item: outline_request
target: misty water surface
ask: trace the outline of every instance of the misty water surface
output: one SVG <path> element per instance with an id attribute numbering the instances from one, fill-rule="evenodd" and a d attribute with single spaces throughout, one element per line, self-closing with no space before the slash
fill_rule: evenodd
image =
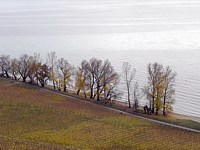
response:
<path id="1" fill-rule="evenodd" d="M 123 61 L 129 61 L 137 70 L 136 81 L 137 79 L 141 88 L 146 84 L 147 73 L 146 68 L 148 63 L 157 61 L 165 66 L 169 64 L 178 74 L 176 82 L 176 103 L 173 110 L 178 113 L 187 114 L 196 116 L 200 115 L 200 17 L 200 1 L 196 0 L 100 0 L 28 0 L 0 0 L 0 54 L 8 54 L 14 57 L 18 57 L 22 54 L 26 53 L 31 54 L 38 51 L 45 59 L 47 52 L 56 51 L 58 56 L 67 58 L 73 64 L 77 67 L 82 59 L 88 59 L 92 57 L 96 57 L 102 59 L 109 59 L 119 73 L 120 72 Z M 146 100 L 140 103 L 145 104 Z"/>

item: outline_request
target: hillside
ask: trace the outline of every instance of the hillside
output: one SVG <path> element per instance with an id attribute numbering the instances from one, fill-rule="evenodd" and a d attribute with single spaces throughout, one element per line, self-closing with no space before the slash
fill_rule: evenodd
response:
<path id="1" fill-rule="evenodd" d="M 39 88 L 33 86 L 31 87 L 24 84 L 16 84 L 16 82 L 1 79 L 0 86 L 0 149 L 69 149 L 147 149 L 200 149 L 200 134 L 179 129 L 160 125 L 122 114 L 84 102 L 52 94 L 44 91 Z"/>

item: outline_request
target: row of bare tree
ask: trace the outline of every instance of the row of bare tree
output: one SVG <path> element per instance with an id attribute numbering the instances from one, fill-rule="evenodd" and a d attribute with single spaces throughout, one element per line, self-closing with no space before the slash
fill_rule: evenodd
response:
<path id="1" fill-rule="evenodd" d="M 98 101 L 102 98 L 110 100 L 120 94 L 116 88 L 119 80 L 119 75 L 114 69 L 110 62 L 107 60 L 103 61 L 97 58 L 93 58 L 88 61 L 86 60 L 82 60 L 81 65 L 76 69 L 64 58 L 60 58 L 58 59 L 55 52 L 48 53 L 46 63 L 42 63 L 42 59 L 41 59 L 39 54 L 35 53 L 33 56 L 26 54 L 23 55 L 18 58 L 11 59 L 9 55 L 0 55 L 0 61 L 1 75 L 9 78 L 11 77 L 16 80 L 21 80 L 24 82 L 28 82 L 32 84 L 39 84 L 43 87 L 48 83 L 46 82 L 51 81 L 54 89 L 60 90 L 67 91 L 67 87 L 72 87 L 72 81 L 76 81 L 75 82 L 74 86 L 77 91 L 77 95 L 83 93 L 85 97 L 89 96 L 92 99 L 97 99 Z"/>
<path id="2" fill-rule="evenodd" d="M 34 54 L 34 56 L 30 56 L 26 54 L 23 54 L 19 59 L 13 58 L 15 59 L 11 59 L 9 55 L 2 55 L 0 56 L 0 60 L 1 76 L 5 76 L 8 78 L 12 77 L 13 78 L 16 80 L 22 79 L 24 83 L 27 79 L 28 78 L 30 83 L 40 83 L 43 88 L 45 84 L 46 84 L 50 76 L 49 77 L 49 72 L 50 68 L 46 64 L 42 64 L 40 57 L 38 54 Z"/>
<path id="3" fill-rule="evenodd" d="M 32 56 L 26 54 L 22 55 L 18 58 L 11 59 L 9 55 L 0 55 L 0 70 L 1 76 L 12 78 L 16 80 L 21 80 L 24 82 L 28 82 L 32 84 L 38 84 L 44 87 L 49 81 L 53 84 L 53 88 L 58 90 L 62 90 L 66 92 L 68 88 L 74 88 L 77 95 L 82 95 L 98 101 L 103 100 L 109 100 L 111 105 L 112 100 L 117 98 L 123 94 L 118 88 L 120 77 L 122 78 L 126 86 L 128 105 L 131 109 L 131 100 L 135 109 L 137 109 L 139 105 L 139 100 L 142 97 L 139 91 L 138 83 L 133 81 L 135 76 L 136 70 L 127 62 L 123 63 L 122 70 L 122 75 L 120 75 L 116 72 L 111 64 L 108 60 L 103 61 L 97 58 L 93 58 L 88 61 L 87 60 L 83 60 L 78 68 L 74 68 L 65 58 L 60 58 L 58 59 L 55 52 L 48 53 L 46 63 L 41 63 L 43 62 L 39 54 L 36 53 Z M 156 114 L 162 109 L 165 116 L 165 112 L 172 108 L 172 104 L 174 103 L 174 92 L 175 94 L 174 86 L 175 78 L 176 74 L 168 67 L 164 68 L 161 64 L 156 63 L 148 65 L 148 84 L 143 88 L 143 92 L 147 97 L 150 103 L 149 105 L 153 114 L 156 108 Z"/>

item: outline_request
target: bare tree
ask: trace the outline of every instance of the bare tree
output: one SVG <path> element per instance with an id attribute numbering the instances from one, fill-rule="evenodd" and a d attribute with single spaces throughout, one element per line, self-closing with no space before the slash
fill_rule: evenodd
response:
<path id="1" fill-rule="evenodd" d="M 61 74 L 58 73 L 57 78 L 55 84 L 56 82 L 56 88 L 59 90 L 57 91 L 61 91 L 62 83 L 63 83 L 62 78 L 63 78 Z"/>
<path id="2" fill-rule="evenodd" d="M 72 72 L 73 68 L 71 64 L 69 63 L 68 62 L 65 58 L 62 58 L 58 59 L 58 67 L 60 70 L 62 74 L 63 88 L 63 92 L 64 90 L 66 93 L 66 89 L 67 83 L 68 85 L 71 80 Z"/>
<path id="3" fill-rule="evenodd" d="M 107 60 L 105 60 L 103 65 L 102 68 L 101 73 L 102 71 L 101 80 L 101 88 L 100 95 L 103 91 L 104 97 L 104 99 L 107 99 L 112 100 L 110 99 L 114 97 L 116 98 L 118 94 L 116 87 L 117 87 L 119 79 L 119 74 L 116 72 L 115 71 L 113 67 L 109 61 Z M 115 90 L 117 91 L 114 91 Z"/>
<path id="4" fill-rule="evenodd" d="M 30 80 L 29 83 L 34 84 L 34 83 L 38 83 L 38 80 L 37 75 L 40 69 L 42 62 L 41 57 L 40 59 L 40 54 L 36 53 L 35 52 L 33 56 L 30 56 L 29 61 L 30 67 L 29 65 L 28 72 L 28 76 Z"/>
<path id="5" fill-rule="evenodd" d="M 37 71 L 37 78 L 40 83 L 43 88 L 45 84 L 47 84 L 48 79 L 49 81 L 50 75 L 50 68 L 45 64 L 41 65 L 40 65 L 38 70 Z"/>
<path id="6" fill-rule="evenodd" d="M 164 72 L 164 93 L 163 97 L 164 95 L 163 102 L 163 115 L 166 115 L 166 110 L 170 109 L 168 110 L 172 109 L 172 103 L 173 105 L 175 101 L 174 97 L 175 93 L 174 85 L 175 81 L 176 74 L 177 76 L 176 72 L 173 72 L 171 68 L 168 66 L 167 66 Z"/>
<path id="7" fill-rule="evenodd" d="M 54 91 L 56 88 L 56 72 L 55 74 L 56 67 L 55 67 L 57 63 L 57 59 L 56 52 L 51 52 L 46 55 L 48 55 L 47 62 L 49 65 L 51 70 L 51 74 L 50 78 L 53 82 Z"/>
<path id="8" fill-rule="evenodd" d="M 104 99 L 114 97 L 114 93 L 113 90 L 115 86 L 116 88 L 118 78 L 119 80 L 119 75 L 115 72 L 113 67 L 109 61 L 107 60 L 106 59 L 103 63 L 102 60 L 95 58 L 91 58 L 88 63 L 85 59 L 81 63 L 81 64 L 76 73 L 76 85 L 77 93 L 78 95 L 81 90 L 84 91 L 85 96 L 86 98 L 86 91 L 89 90 L 90 94 L 90 98 L 94 99 L 96 96 L 97 101 L 99 101 L 101 95 L 104 96 Z"/>
<path id="9" fill-rule="evenodd" d="M 94 58 L 92 58 L 91 60 L 90 58 L 89 65 L 88 71 L 89 70 L 88 76 L 90 91 L 90 98 L 93 99 L 95 98 L 96 94 L 94 93 L 95 87 L 99 92 L 100 88 L 100 79 L 99 81 L 100 76 L 99 74 L 101 67 L 100 69 L 102 62 L 102 61 L 98 59 Z M 96 84 L 96 88 L 95 86 Z M 97 99 L 98 101 L 98 98 Z"/>
<path id="10" fill-rule="evenodd" d="M 11 68 L 10 61 L 10 56 L 8 55 L 1 55 L 0 58 L 0 64 L 1 70 L 3 77 L 5 74 L 7 78 L 11 77 L 9 75 L 10 66 Z"/>
<path id="11" fill-rule="evenodd" d="M 27 54 L 22 54 L 24 55 L 20 56 L 18 65 L 18 69 L 21 76 L 23 80 L 23 82 L 26 82 L 26 80 L 29 74 L 29 69 L 31 66 L 31 61 L 32 57 Z"/>
<path id="12" fill-rule="evenodd" d="M 128 100 L 129 108 L 131 108 L 131 98 L 130 100 L 131 92 L 131 87 L 133 83 L 132 82 L 135 76 L 136 70 L 135 68 L 132 69 L 130 64 L 128 62 L 124 62 L 122 67 L 123 73 L 123 78 L 124 78 L 127 90 L 127 96 Z"/>
<path id="13" fill-rule="evenodd" d="M 122 93 L 123 92 L 119 91 L 118 84 L 119 86 L 119 78 L 116 78 L 112 80 L 113 81 L 106 85 L 108 86 L 104 87 L 106 88 L 106 92 L 104 94 L 104 98 L 110 101 L 110 105 L 112 105 L 112 102 L 113 100 L 121 97 Z"/>
<path id="14" fill-rule="evenodd" d="M 150 100 L 150 106 L 152 113 L 154 113 L 155 107 L 156 93 L 157 95 L 156 87 L 158 87 L 159 83 L 163 82 L 162 81 L 161 79 L 163 66 L 160 64 L 157 63 L 151 64 L 152 63 L 148 64 L 147 71 L 148 69 L 148 88 L 145 88 L 149 90 L 148 93 L 148 95 L 152 98 L 148 100 Z"/>
<path id="15" fill-rule="evenodd" d="M 92 99 L 96 97 L 97 101 L 101 100 L 100 99 L 100 95 L 104 96 L 104 99 L 107 99 L 109 97 L 110 100 L 112 96 L 113 97 L 114 97 L 114 93 L 113 91 L 117 84 L 116 84 L 119 77 L 119 75 L 114 71 L 113 67 L 109 61 L 107 60 L 104 61 L 104 63 L 102 63 L 102 60 L 94 58 L 93 58 L 88 62 L 85 60 L 82 61 L 80 66 L 76 74 L 76 82 L 77 94 L 79 94 L 80 90 L 83 90 L 86 97 L 86 95 L 85 93 L 89 86 L 90 94 L 90 98 L 92 98 Z"/>
<path id="16" fill-rule="evenodd" d="M 133 101 L 134 99 L 133 107 L 135 110 L 136 112 L 139 106 L 139 99 L 143 96 L 140 95 L 138 82 L 137 81 L 134 85 L 133 90 Z"/>
<path id="17" fill-rule="evenodd" d="M 94 97 L 97 95 L 97 101 L 101 100 L 100 99 L 100 96 L 101 82 L 102 77 L 103 73 L 102 60 L 96 59 L 95 64 L 94 76 L 96 83 L 96 93 Z"/>
<path id="18" fill-rule="evenodd" d="M 15 58 L 11 60 L 11 65 L 10 72 L 15 80 L 16 80 L 20 79 L 17 77 L 19 73 L 18 66 L 18 60 Z"/>

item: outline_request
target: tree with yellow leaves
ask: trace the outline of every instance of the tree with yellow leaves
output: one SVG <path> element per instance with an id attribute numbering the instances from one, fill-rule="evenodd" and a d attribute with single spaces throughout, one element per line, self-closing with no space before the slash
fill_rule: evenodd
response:
<path id="1" fill-rule="evenodd" d="M 71 78 L 73 69 L 72 65 L 64 58 L 60 58 L 59 60 L 58 58 L 58 67 L 60 72 L 60 76 L 63 82 L 63 91 L 66 92 L 67 90 L 67 85 L 70 85 Z"/>

